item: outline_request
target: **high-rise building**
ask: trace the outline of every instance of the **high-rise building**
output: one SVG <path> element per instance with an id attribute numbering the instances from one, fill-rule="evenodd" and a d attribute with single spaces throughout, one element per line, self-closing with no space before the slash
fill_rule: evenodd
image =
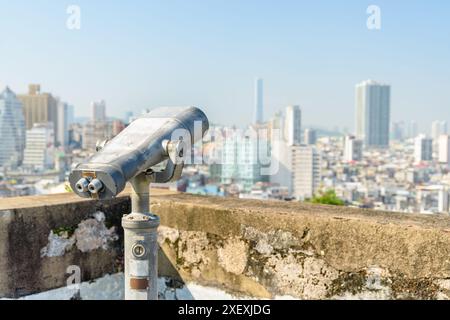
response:
<path id="1" fill-rule="evenodd" d="M 258 140 L 257 132 L 251 127 L 245 131 L 237 129 L 227 128 L 223 128 L 223 135 L 224 139 L 216 142 L 217 147 L 220 148 L 221 179 L 221 183 L 228 184 L 234 183 L 242 186 L 243 191 L 249 192 L 255 183 L 263 180 L 261 173 L 261 166 L 259 154 L 267 154 L 267 142 Z"/>
<path id="2" fill-rule="evenodd" d="M 263 79 L 257 78 L 255 80 L 255 96 L 254 117 L 254 124 L 259 124 L 263 123 Z"/>
<path id="3" fill-rule="evenodd" d="M 313 129 L 305 129 L 304 132 L 304 144 L 309 145 L 315 145 L 317 141 L 317 135 L 315 130 Z"/>
<path id="4" fill-rule="evenodd" d="M 82 148 L 89 151 L 94 152 L 96 148 L 97 142 L 103 141 L 112 137 L 112 127 L 111 123 L 104 121 L 96 122 L 90 121 L 84 125 L 82 133 Z"/>
<path id="5" fill-rule="evenodd" d="M 58 101 L 57 110 L 57 119 L 58 125 L 56 135 L 56 139 L 58 146 L 63 148 L 67 148 L 69 144 L 69 135 L 70 107 L 68 104 L 62 101 Z"/>
<path id="6" fill-rule="evenodd" d="M 106 139 L 109 139 L 113 136 L 112 131 L 112 122 L 108 122 L 106 116 L 106 104 L 104 100 L 96 101 L 91 103 L 91 112 L 92 110 L 91 120 L 86 123 L 83 128 L 82 141 L 82 148 L 91 151 L 95 151 L 97 143 L 102 141 Z"/>
<path id="7" fill-rule="evenodd" d="M 26 148 L 25 148 L 23 165 L 40 171 L 54 168 L 54 159 L 55 155 L 54 140 L 54 133 L 53 123 L 38 123 L 34 124 L 32 129 L 26 131 Z"/>
<path id="8" fill-rule="evenodd" d="M 363 141 L 355 138 L 355 137 L 350 135 L 345 137 L 344 146 L 344 160 L 348 162 L 359 161 L 363 160 L 362 159 L 363 145 Z"/>
<path id="9" fill-rule="evenodd" d="M 113 120 L 111 126 L 112 126 L 112 130 L 111 132 L 112 136 L 116 136 L 117 135 L 122 131 L 125 129 L 125 124 L 120 120 Z"/>
<path id="10" fill-rule="evenodd" d="M 391 126 L 392 132 L 392 139 L 398 141 L 402 141 L 405 137 L 405 123 L 402 121 L 398 122 L 396 122 L 392 123 L 392 128 Z"/>
<path id="11" fill-rule="evenodd" d="M 302 200 L 312 198 L 319 188 L 321 179 L 320 166 L 320 155 L 314 146 L 308 146 L 300 145 L 300 146 L 291 146 L 292 178 L 292 194 L 296 199 Z"/>
<path id="12" fill-rule="evenodd" d="M 285 138 L 285 117 L 281 111 L 276 113 L 269 123 L 270 125 L 270 150 L 271 162 L 276 165 L 277 169 L 270 175 L 269 179 L 271 183 L 287 188 L 290 193 L 292 193 L 292 182 L 291 147 L 287 145 Z"/>
<path id="13" fill-rule="evenodd" d="M 301 110 L 298 105 L 295 105 L 286 107 L 285 122 L 284 120 L 285 139 L 288 146 L 298 145 L 302 144 L 301 121 Z"/>
<path id="14" fill-rule="evenodd" d="M 76 123 L 74 123 L 69 126 L 69 145 L 72 147 L 77 149 L 82 148 L 83 136 L 83 132 L 85 128 L 82 124 Z"/>
<path id="15" fill-rule="evenodd" d="M 412 138 L 416 138 L 418 135 L 419 130 L 418 125 L 419 124 L 415 121 L 410 121 L 407 128 L 407 138 L 412 139 Z"/>
<path id="16" fill-rule="evenodd" d="M 439 160 L 440 163 L 450 165 L 450 137 L 448 134 L 444 134 L 439 137 L 439 150 L 438 154 Z"/>
<path id="17" fill-rule="evenodd" d="M 106 121 L 106 104 L 104 100 L 99 100 L 101 101 L 95 101 L 91 103 L 92 115 L 92 121 L 97 122 L 102 122 Z"/>
<path id="18" fill-rule="evenodd" d="M 20 164 L 23 159 L 23 153 L 25 145 L 25 123 L 23 114 L 22 103 L 17 98 L 14 92 L 7 87 L 6 87 L 0 95 L 0 136 L 1 140 L 0 147 L 0 166 L 14 167 Z"/>
<path id="19" fill-rule="evenodd" d="M 72 104 L 68 104 L 67 117 L 68 118 L 67 122 L 69 127 L 73 124 L 75 123 L 75 121 L 74 106 Z"/>
<path id="20" fill-rule="evenodd" d="M 419 163 L 423 161 L 430 161 L 432 160 L 433 148 L 433 139 L 429 138 L 424 135 L 419 135 L 415 140 L 414 158 L 416 163 Z"/>
<path id="21" fill-rule="evenodd" d="M 57 100 L 49 93 L 42 93 L 41 88 L 39 84 L 30 84 L 28 94 L 21 94 L 17 95 L 18 99 L 22 102 L 23 106 L 25 121 L 26 129 L 28 130 L 32 128 L 35 123 L 45 123 L 52 122 L 54 130 L 57 132 L 58 128 L 57 119 Z"/>
<path id="22" fill-rule="evenodd" d="M 431 131 L 431 138 L 436 141 L 438 140 L 441 135 L 444 135 L 448 133 L 447 122 L 445 121 L 434 121 L 432 122 Z"/>
<path id="23" fill-rule="evenodd" d="M 381 84 L 371 80 L 360 83 L 356 87 L 356 134 L 357 138 L 363 140 L 366 147 L 374 147 L 385 148 L 389 146 L 390 103 L 390 85 Z"/>

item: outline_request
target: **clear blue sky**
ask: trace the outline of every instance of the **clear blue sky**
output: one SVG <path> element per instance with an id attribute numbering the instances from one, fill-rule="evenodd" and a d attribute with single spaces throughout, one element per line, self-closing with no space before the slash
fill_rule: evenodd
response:
<path id="1" fill-rule="evenodd" d="M 84 0 L 61 1 L 49 0 L 0 0 L 0 86 L 9 85 L 16 93 L 25 91 L 28 83 L 41 83 L 43 88 L 74 104 L 77 116 L 88 115 L 90 100 L 106 99 L 108 115 L 123 116 L 126 110 L 136 111 L 161 105 L 197 105 L 203 107 L 213 122 L 243 125 L 252 119 L 254 77 L 259 76 L 265 79 L 265 114 L 269 116 L 287 104 L 302 105 L 306 124 L 353 128 L 354 110 L 354 84 L 368 78 L 392 84 L 392 115 L 394 119 L 418 120 L 422 129 L 427 129 L 431 120 L 450 119 L 450 2 L 442 0 L 426 1 L 331 0 L 327 1 L 201 0 L 116 1 Z M 66 28 L 66 7 L 75 3 L 81 7 L 81 31 L 71 31 Z M 371 3 L 381 7 L 381 31 L 371 31 L 366 28 L 366 9 Z"/>

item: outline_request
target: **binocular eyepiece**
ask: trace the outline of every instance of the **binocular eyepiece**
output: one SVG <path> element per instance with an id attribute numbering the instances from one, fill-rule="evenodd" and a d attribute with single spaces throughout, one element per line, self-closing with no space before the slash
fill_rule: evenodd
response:
<path id="1" fill-rule="evenodd" d="M 102 182 L 98 179 L 94 179 L 90 181 L 86 178 L 81 178 L 76 184 L 76 190 L 79 192 L 89 192 L 92 194 L 97 194 L 102 190 L 103 186 Z"/>

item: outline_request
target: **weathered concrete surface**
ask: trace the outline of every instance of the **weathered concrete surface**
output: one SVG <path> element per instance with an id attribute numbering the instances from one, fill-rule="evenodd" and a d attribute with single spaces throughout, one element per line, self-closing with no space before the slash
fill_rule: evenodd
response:
<path id="1" fill-rule="evenodd" d="M 332 207 L 294 203 L 214 198 L 164 192 L 152 190 L 152 212 L 161 215 L 160 241 L 160 276 L 167 277 L 170 288 L 182 287 L 186 283 L 223 290 L 234 296 L 266 298 L 287 297 L 306 299 L 448 299 L 450 295 L 450 218 L 446 216 L 431 216 L 377 212 L 339 207 Z M 82 269 L 82 281 L 98 278 L 106 274 L 121 270 L 121 237 L 120 218 L 131 209 L 127 193 L 115 200 L 103 202 L 87 201 L 68 194 L 54 196 L 0 199 L 0 297 L 16 297 L 64 286 L 67 278 L 66 267 L 77 264 Z M 105 216 L 104 224 L 95 217 L 101 211 Z"/>
<path id="2" fill-rule="evenodd" d="M 179 194 L 154 197 L 152 203 L 152 211 L 161 215 L 160 243 L 166 256 L 170 259 L 183 279 L 203 284 L 220 286 L 234 292 L 265 298 L 284 295 L 305 299 L 343 298 L 350 299 L 440 299 L 449 297 L 450 280 L 450 218 L 446 216 L 431 216 L 377 212 L 346 208 L 282 202 L 264 202 L 248 200 L 222 199 Z"/>
<path id="3" fill-rule="evenodd" d="M 65 195 L 3 199 L 0 200 L 0 297 L 17 297 L 64 286 L 68 277 L 67 268 L 72 265 L 80 267 L 82 280 L 88 280 L 98 278 L 107 273 L 116 272 L 120 269 L 120 263 L 114 263 L 120 256 L 121 248 L 113 243 L 105 251 L 106 245 L 92 248 L 92 250 L 80 250 L 83 246 L 87 247 L 83 240 L 88 241 L 91 246 L 102 236 L 101 224 L 111 226 L 118 225 L 123 214 L 130 212 L 130 203 L 128 197 L 123 197 L 109 201 L 102 202 L 81 200 L 69 194 Z M 74 250 L 69 245 L 60 256 L 54 246 L 55 241 L 48 241 L 58 232 L 62 238 L 85 231 L 85 233 L 73 240 Z M 111 230 L 111 234 L 105 234 L 104 238 L 119 243 L 120 230 Z M 95 216 L 97 212 L 102 212 L 106 220 L 95 225 Z"/>

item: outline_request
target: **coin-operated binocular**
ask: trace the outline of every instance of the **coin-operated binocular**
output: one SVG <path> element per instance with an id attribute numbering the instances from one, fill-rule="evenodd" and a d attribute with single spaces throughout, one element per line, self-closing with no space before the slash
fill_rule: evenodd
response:
<path id="1" fill-rule="evenodd" d="M 127 182 L 131 183 L 133 191 L 131 196 L 132 204 L 132 213 L 123 217 L 122 222 L 124 229 L 125 261 L 125 298 L 136 300 L 157 300 L 157 229 L 159 225 L 159 216 L 150 214 L 149 205 L 149 183 L 162 183 L 179 180 L 185 161 L 191 153 L 191 148 L 196 142 L 201 140 L 209 128 L 209 123 L 205 114 L 199 109 L 195 107 L 166 107 L 155 109 L 133 121 L 130 125 L 110 141 L 105 141 L 97 144 L 97 152 L 84 163 L 75 165 L 69 177 L 70 184 L 75 193 L 82 197 L 104 200 L 113 198 L 123 191 Z M 161 165 L 163 169 L 157 170 Z"/>

